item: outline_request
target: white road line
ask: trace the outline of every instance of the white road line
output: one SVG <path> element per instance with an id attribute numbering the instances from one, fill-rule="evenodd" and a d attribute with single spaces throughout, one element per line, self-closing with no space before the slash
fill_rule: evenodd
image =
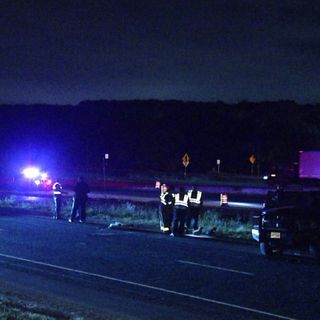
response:
<path id="1" fill-rule="evenodd" d="M 246 311 L 257 314 L 264 315 L 279 319 L 290 320 L 297 320 L 297 319 L 268 312 L 252 308 L 242 306 L 217 300 L 205 298 L 200 296 L 193 295 L 176 291 L 148 285 L 136 282 L 125 280 L 120 279 L 108 276 L 98 274 L 75 269 L 52 264 L 47 263 L 14 256 L 0 253 L 0 256 L 10 259 L 34 264 L 71 272 L 103 279 L 121 283 L 149 289 L 156 291 L 175 295 L 189 298 L 197 300 L 227 307 L 239 310 Z"/>
<path id="2" fill-rule="evenodd" d="M 229 272 L 241 274 L 250 276 L 254 276 L 256 274 L 243 271 L 232 269 L 225 268 L 221 267 L 208 265 L 204 264 L 195 263 L 195 262 L 180 260 L 176 260 L 180 263 L 192 265 L 198 266 L 206 268 L 215 269 L 217 270 Z"/>

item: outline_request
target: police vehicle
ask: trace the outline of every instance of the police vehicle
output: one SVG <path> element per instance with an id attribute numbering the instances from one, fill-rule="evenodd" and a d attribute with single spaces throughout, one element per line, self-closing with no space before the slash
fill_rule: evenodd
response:
<path id="1" fill-rule="evenodd" d="M 308 252 L 320 262 L 320 212 L 319 208 L 320 202 L 320 191 L 299 192 L 281 191 L 281 193 L 273 192 L 268 193 L 267 200 L 261 212 L 257 215 L 253 217 L 253 224 L 252 235 L 253 239 L 259 242 L 261 254 L 267 256 L 272 256 L 281 254 L 288 249 Z"/>
<path id="2" fill-rule="evenodd" d="M 30 166 L 32 167 L 27 167 L 24 169 L 22 171 L 19 175 L 14 178 L 14 187 L 25 190 L 51 190 L 52 188 L 52 180 L 53 179 L 49 178 L 48 173 L 42 171 L 37 167 Z"/>

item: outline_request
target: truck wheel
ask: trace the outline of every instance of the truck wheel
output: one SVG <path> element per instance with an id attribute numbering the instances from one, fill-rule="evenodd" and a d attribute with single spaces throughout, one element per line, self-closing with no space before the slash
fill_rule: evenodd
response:
<path id="1" fill-rule="evenodd" d="M 267 243 L 265 242 L 261 242 L 260 245 L 260 251 L 263 256 L 272 256 L 272 250 L 271 246 Z"/>
<path id="2" fill-rule="evenodd" d="M 281 247 L 276 247 L 272 246 L 266 242 L 261 242 L 260 245 L 260 251 L 262 255 L 271 257 L 272 256 L 280 256 L 282 254 L 283 250 Z"/>
<path id="3" fill-rule="evenodd" d="M 313 243 L 312 242 L 309 246 L 309 252 L 319 263 L 320 261 L 320 248 L 319 244 Z"/>

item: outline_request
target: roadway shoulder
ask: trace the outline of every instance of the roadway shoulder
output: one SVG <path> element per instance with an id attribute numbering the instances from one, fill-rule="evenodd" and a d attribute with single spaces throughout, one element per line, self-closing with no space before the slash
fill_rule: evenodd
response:
<path id="1" fill-rule="evenodd" d="M 220 241 L 232 243 L 243 244 L 248 244 L 253 245 L 256 243 L 254 240 L 228 237 L 217 235 L 199 234 L 201 235 L 190 234 L 186 234 L 182 237 L 186 237 L 199 240 L 216 241 Z M 153 227 L 140 225 L 128 224 L 109 224 L 108 228 L 116 230 L 130 231 L 139 232 L 151 233 L 162 234 L 166 236 L 170 236 L 169 235 L 162 232 L 158 229 Z"/>

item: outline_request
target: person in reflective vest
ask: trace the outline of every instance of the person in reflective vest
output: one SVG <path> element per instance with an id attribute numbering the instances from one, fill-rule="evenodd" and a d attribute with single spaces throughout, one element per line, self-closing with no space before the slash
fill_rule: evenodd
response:
<path id="1" fill-rule="evenodd" d="M 185 224 L 185 220 L 188 209 L 189 203 L 189 199 L 187 194 L 184 188 L 180 186 L 179 193 L 175 194 L 174 201 L 175 201 L 174 206 L 174 214 L 173 229 L 172 236 L 183 235 L 184 233 Z"/>
<path id="2" fill-rule="evenodd" d="M 171 227 L 173 218 L 174 198 L 174 187 L 170 185 L 169 190 L 165 184 L 163 184 L 161 189 L 160 200 L 160 229 L 165 233 L 170 233 L 171 231 Z"/>
<path id="3" fill-rule="evenodd" d="M 202 212 L 203 203 L 203 199 L 202 192 L 198 190 L 196 186 L 194 186 L 191 188 L 193 189 L 188 191 L 189 205 L 189 209 L 187 215 L 186 223 L 187 227 L 188 230 L 193 229 L 193 233 L 194 232 L 199 230 L 198 220 L 199 222 L 199 217 Z"/>
<path id="4" fill-rule="evenodd" d="M 162 183 L 160 187 L 160 197 L 159 212 L 159 216 L 160 230 L 163 231 L 164 226 L 162 210 L 162 206 L 164 205 L 164 196 L 167 191 L 167 187 L 165 183 Z"/>
<path id="5" fill-rule="evenodd" d="M 60 213 L 61 215 L 62 197 L 62 186 L 58 181 L 54 183 L 52 189 L 53 187 L 53 192 L 54 208 L 53 219 L 59 219 L 61 218 Z"/>

